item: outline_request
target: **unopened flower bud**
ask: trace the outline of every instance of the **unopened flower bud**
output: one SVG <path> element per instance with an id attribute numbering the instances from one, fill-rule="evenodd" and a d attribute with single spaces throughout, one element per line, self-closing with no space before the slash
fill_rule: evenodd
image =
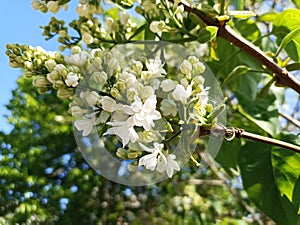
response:
<path id="1" fill-rule="evenodd" d="M 47 79 L 46 77 L 42 76 L 36 76 L 33 81 L 33 86 L 38 87 L 45 87 L 50 85 L 51 84 Z"/>
<path id="2" fill-rule="evenodd" d="M 53 85 L 53 88 L 57 89 L 65 87 L 65 83 L 61 80 L 56 80 Z"/>
<path id="3" fill-rule="evenodd" d="M 48 71 L 53 71 L 56 65 L 56 62 L 52 59 L 48 60 L 45 62 L 45 67 L 46 67 Z"/>
<path id="4" fill-rule="evenodd" d="M 112 88 L 110 92 L 113 98 L 114 97 L 116 99 L 120 99 L 121 96 L 118 89 L 116 88 Z"/>
<path id="5" fill-rule="evenodd" d="M 89 33 L 85 32 L 84 34 L 83 32 L 82 38 L 83 42 L 85 42 L 87 44 L 92 44 L 93 42 L 93 36 Z"/>
<path id="6" fill-rule="evenodd" d="M 79 54 L 81 52 L 81 48 L 78 46 L 73 46 L 71 49 L 72 54 L 74 55 L 75 54 Z"/>
<path id="7" fill-rule="evenodd" d="M 94 72 L 93 75 L 94 81 L 101 84 L 105 84 L 107 81 L 107 73 L 106 75 L 105 71 L 100 71 L 102 72 Z"/>
<path id="8" fill-rule="evenodd" d="M 32 62 L 29 61 L 25 61 L 24 64 L 24 68 L 28 70 L 32 70 L 33 69 L 33 65 Z"/>
<path id="9" fill-rule="evenodd" d="M 65 99 L 73 96 L 74 95 L 74 91 L 72 90 L 71 90 L 64 88 L 59 88 L 57 92 L 57 96 L 60 98 Z"/>
<path id="10" fill-rule="evenodd" d="M 31 78 L 33 75 L 34 74 L 30 71 L 26 71 L 25 70 L 24 75 L 26 78 Z"/>

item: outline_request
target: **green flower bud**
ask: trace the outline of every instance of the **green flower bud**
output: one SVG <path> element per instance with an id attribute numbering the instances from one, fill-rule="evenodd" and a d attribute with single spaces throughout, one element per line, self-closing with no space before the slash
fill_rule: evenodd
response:
<path id="1" fill-rule="evenodd" d="M 118 89 L 113 87 L 110 92 L 113 98 L 114 97 L 116 99 L 120 99 L 121 97 L 120 93 Z"/>
<path id="2" fill-rule="evenodd" d="M 122 80 L 119 80 L 115 85 L 118 90 L 122 91 L 126 90 L 126 82 Z"/>
<path id="3" fill-rule="evenodd" d="M 142 7 L 140 6 L 136 6 L 135 10 L 138 14 L 143 15 L 144 13 L 144 11 Z"/>
<path id="4" fill-rule="evenodd" d="M 58 80 L 54 82 L 56 83 L 53 84 L 53 88 L 57 89 L 62 88 L 66 86 L 64 82 L 62 80 Z"/>
<path id="5" fill-rule="evenodd" d="M 74 94 L 74 92 L 75 91 L 71 90 L 64 88 L 59 88 L 57 92 L 57 96 L 60 98 L 64 99 L 72 97 Z"/>
<path id="6" fill-rule="evenodd" d="M 127 157 L 126 150 L 122 148 L 119 148 L 116 153 L 116 154 L 119 158 L 126 159 Z"/>
<path id="7" fill-rule="evenodd" d="M 71 49 L 71 51 L 73 55 L 76 54 L 80 53 L 81 52 L 81 48 L 78 46 L 73 46 Z"/>
<path id="8" fill-rule="evenodd" d="M 34 75 L 31 71 L 25 71 L 24 74 L 25 77 L 30 78 Z"/>
<path id="9" fill-rule="evenodd" d="M 42 88 L 38 88 L 39 95 L 40 94 L 45 94 L 48 90 L 48 88 L 44 87 L 40 87 Z"/>
<path id="10" fill-rule="evenodd" d="M 56 64 L 55 60 L 51 59 L 49 61 L 48 59 L 45 63 L 45 67 L 46 67 L 48 71 L 53 71 L 56 65 Z"/>
<path id="11" fill-rule="evenodd" d="M 40 67 L 42 64 L 42 60 L 37 58 L 36 57 L 33 61 L 33 64 L 38 67 Z"/>
<path id="12" fill-rule="evenodd" d="M 33 81 L 32 84 L 33 82 L 33 86 L 40 88 L 49 86 L 51 84 L 47 79 L 46 77 L 42 76 L 36 76 Z"/>

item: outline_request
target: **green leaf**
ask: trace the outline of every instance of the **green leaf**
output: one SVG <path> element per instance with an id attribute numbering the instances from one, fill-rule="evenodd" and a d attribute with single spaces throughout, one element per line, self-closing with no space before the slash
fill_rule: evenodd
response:
<path id="1" fill-rule="evenodd" d="M 290 33 L 285 36 L 281 42 L 279 47 L 278 48 L 276 53 L 274 54 L 277 56 L 278 56 L 281 50 L 286 47 L 287 44 L 291 41 L 292 41 L 300 35 L 300 25 L 299 27 L 291 31 Z"/>
<path id="2" fill-rule="evenodd" d="M 278 111 L 278 102 L 275 96 L 273 95 L 268 95 L 263 98 L 264 99 L 258 98 L 254 100 L 250 100 L 244 96 L 240 95 L 240 93 L 237 93 L 238 101 L 239 99 L 240 106 L 238 110 L 242 115 L 255 124 L 263 130 L 272 136 L 276 136 L 279 132 Z"/>
<path id="3" fill-rule="evenodd" d="M 287 35 L 296 30 L 300 27 L 300 10 L 296 9 L 288 9 L 279 14 L 275 20 L 274 20 L 272 33 L 273 32 L 276 36 L 277 38 L 276 42 L 279 46 L 280 45 Z M 297 36 L 293 38 L 293 40 L 288 42 L 284 47 L 285 50 L 289 56 L 290 57 L 295 61 L 299 61 L 300 59 L 300 37 L 298 34 Z M 295 35 L 290 35 L 293 36 Z"/>
<path id="4" fill-rule="evenodd" d="M 217 34 L 218 28 L 219 27 L 211 26 L 206 26 L 200 33 L 198 39 L 199 42 L 201 43 L 205 43 L 210 41 L 214 39 L 214 37 L 215 39 Z"/>
<path id="5" fill-rule="evenodd" d="M 300 0 L 292 0 L 292 2 L 297 6 L 295 7 L 300 8 Z"/>
<path id="6" fill-rule="evenodd" d="M 266 13 L 261 15 L 258 17 L 258 21 L 265 22 L 272 22 L 277 18 L 278 14 L 279 13 L 271 12 L 270 13 Z"/>
<path id="7" fill-rule="evenodd" d="M 273 170 L 271 162 L 271 150 L 272 146 L 260 143 L 250 142 L 243 146 L 240 153 L 239 164 L 241 171 L 242 178 L 244 187 L 249 197 L 254 203 L 258 207 L 268 216 L 272 219 L 279 225 L 295 225 L 294 220 L 289 217 L 291 211 L 290 210 L 292 206 L 290 202 L 285 200 L 287 198 L 281 197 L 274 178 Z"/>
<path id="8" fill-rule="evenodd" d="M 247 73 L 248 71 L 249 73 L 250 68 L 246 66 L 241 65 L 243 66 L 239 66 L 234 69 L 225 79 L 223 83 L 223 87 L 225 86 L 230 82 L 238 77 Z"/>
<path id="9" fill-rule="evenodd" d="M 232 169 L 236 169 L 237 167 L 238 160 L 241 146 L 241 144 L 240 140 L 234 140 L 230 142 L 224 141 L 222 144 L 222 146 L 215 159 L 216 159 L 217 162 L 221 164 L 224 169 L 230 174 L 232 173 L 231 170 Z"/>
<path id="10" fill-rule="evenodd" d="M 235 25 L 236 29 L 247 39 L 251 41 L 253 40 L 257 40 L 261 35 L 261 33 L 258 27 L 256 22 L 252 20 L 240 20 L 235 23 Z M 258 44 L 260 43 L 256 41 L 256 44 Z"/>
<path id="11" fill-rule="evenodd" d="M 292 63 L 286 66 L 286 69 L 289 71 L 293 71 L 300 70 L 300 63 L 298 62 L 294 63 Z"/>
<path id="12" fill-rule="evenodd" d="M 295 152 L 280 148 L 276 147 L 277 148 L 273 148 L 272 155 L 272 164 L 274 168 L 274 174 L 275 180 L 280 192 L 281 196 L 286 196 L 289 201 L 294 205 L 295 210 L 296 214 L 300 209 L 300 154 Z M 284 141 L 290 143 L 295 144 L 300 146 L 300 141 L 299 137 L 292 134 L 283 133 L 277 138 Z"/>
<path id="13" fill-rule="evenodd" d="M 104 12 L 104 16 L 106 17 L 110 17 L 114 19 L 114 20 L 118 20 L 119 18 L 119 14 L 118 16 L 119 10 L 117 7 L 113 7 L 111 8 L 110 8 Z"/>

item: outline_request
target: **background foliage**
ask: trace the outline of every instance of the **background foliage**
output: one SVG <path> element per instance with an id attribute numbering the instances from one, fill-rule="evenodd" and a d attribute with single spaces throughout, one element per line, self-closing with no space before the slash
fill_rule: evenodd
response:
<path id="1" fill-rule="evenodd" d="M 0 133 L 0 197 L 0 224 L 212 224 L 269 224 L 300 225 L 300 154 L 260 143 L 237 140 L 224 143 L 214 163 L 209 168 L 196 167 L 191 164 L 173 178 L 153 186 L 139 187 L 129 187 L 113 183 L 96 174 L 84 161 L 74 141 L 71 117 L 68 111 L 69 100 L 61 100 L 56 97 L 56 90 L 50 90 L 42 95 L 31 84 L 33 78 L 28 79 L 21 77 L 18 81 L 18 88 L 13 93 L 13 98 L 7 106 L 13 115 L 7 119 L 14 127 L 10 134 Z M 182 18 L 169 16 L 173 13 L 170 1 L 159 1 L 158 8 L 151 0 L 133 4 L 129 1 L 118 1 L 110 5 L 104 5 L 105 12 L 100 10 L 99 1 L 83 1 L 79 4 L 87 4 L 97 9 L 93 13 L 81 16 L 67 25 L 59 19 L 53 18 L 43 29 L 47 39 L 58 37 L 62 51 L 78 44 L 87 49 L 98 48 L 109 48 L 118 43 L 124 43 L 134 40 L 149 40 L 160 39 L 185 45 L 201 55 L 213 71 L 228 98 L 227 104 L 229 125 L 242 128 L 248 131 L 300 145 L 298 135 L 299 127 L 295 128 L 292 121 L 298 118 L 299 100 L 294 109 L 290 106 L 298 100 L 291 101 L 285 93 L 286 88 L 274 86 L 273 74 L 249 55 L 223 39 L 216 37 L 217 31 L 216 27 L 207 26 L 192 13 L 182 12 Z M 243 13 L 230 17 L 228 24 L 240 34 L 260 48 L 280 66 L 296 73 L 300 66 L 299 58 L 300 50 L 299 39 L 300 3 L 296 0 L 292 2 L 280 1 L 236 1 L 226 2 L 224 12 L 229 15 L 232 10 L 251 10 L 258 15 L 249 17 Z M 212 18 L 222 19 L 222 0 L 218 6 L 212 1 L 203 1 L 200 9 Z M 119 12 L 122 7 L 137 18 L 131 18 L 131 22 L 122 25 Z M 289 113 L 293 119 L 280 123 L 284 109 L 283 104 L 290 105 Z M 56 11 L 46 1 L 37 8 L 43 12 L 49 10 Z M 151 25 L 153 21 L 163 21 L 162 25 L 155 30 Z M 56 1 L 59 7 L 65 5 L 69 1 Z M 8 55 L 12 63 L 12 48 L 8 48 Z M 42 73 L 39 66 L 29 71 Z M 77 35 L 71 36 L 69 29 L 73 28 Z M 29 70 L 23 64 L 24 73 Z M 101 16 L 92 15 L 101 11 Z"/>

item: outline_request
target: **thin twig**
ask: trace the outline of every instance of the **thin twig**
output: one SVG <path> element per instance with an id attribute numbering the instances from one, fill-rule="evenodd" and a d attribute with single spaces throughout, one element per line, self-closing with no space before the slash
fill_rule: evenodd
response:
<path id="1" fill-rule="evenodd" d="M 230 140 L 234 139 L 235 138 L 242 138 L 246 139 L 260 142 L 283 148 L 294 151 L 295 152 L 300 153 L 300 146 L 289 143 L 279 140 L 259 135 L 244 131 L 243 129 L 230 127 L 226 128 L 227 127 L 218 126 L 214 128 L 212 129 L 214 130 L 207 130 L 203 129 L 202 132 L 200 128 L 200 136 L 204 136 L 213 133 L 219 134 L 223 134 L 225 139 Z"/>
<path id="2" fill-rule="evenodd" d="M 281 112 L 279 112 L 279 115 L 284 118 L 288 121 L 293 124 L 299 128 L 300 128 L 300 122 L 292 117 L 292 116 L 285 114 Z"/>
<path id="3" fill-rule="evenodd" d="M 210 17 L 203 12 L 198 9 L 189 6 L 181 2 L 180 4 L 184 6 L 185 10 L 190 13 L 197 15 L 206 25 L 211 26 L 215 26 L 219 28 L 218 32 L 218 36 L 228 41 L 245 52 L 252 56 L 263 65 L 267 67 L 271 72 L 275 74 L 276 82 L 277 85 L 289 87 L 294 90 L 300 95 L 300 83 L 293 75 L 283 68 L 279 66 L 262 51 L 257 47 L 246 39 L 237 33 L 227 25 L 226 26 L 226 21 L 219 21 Z M 174 0 L 168 0 L 172 2 Z"/>

